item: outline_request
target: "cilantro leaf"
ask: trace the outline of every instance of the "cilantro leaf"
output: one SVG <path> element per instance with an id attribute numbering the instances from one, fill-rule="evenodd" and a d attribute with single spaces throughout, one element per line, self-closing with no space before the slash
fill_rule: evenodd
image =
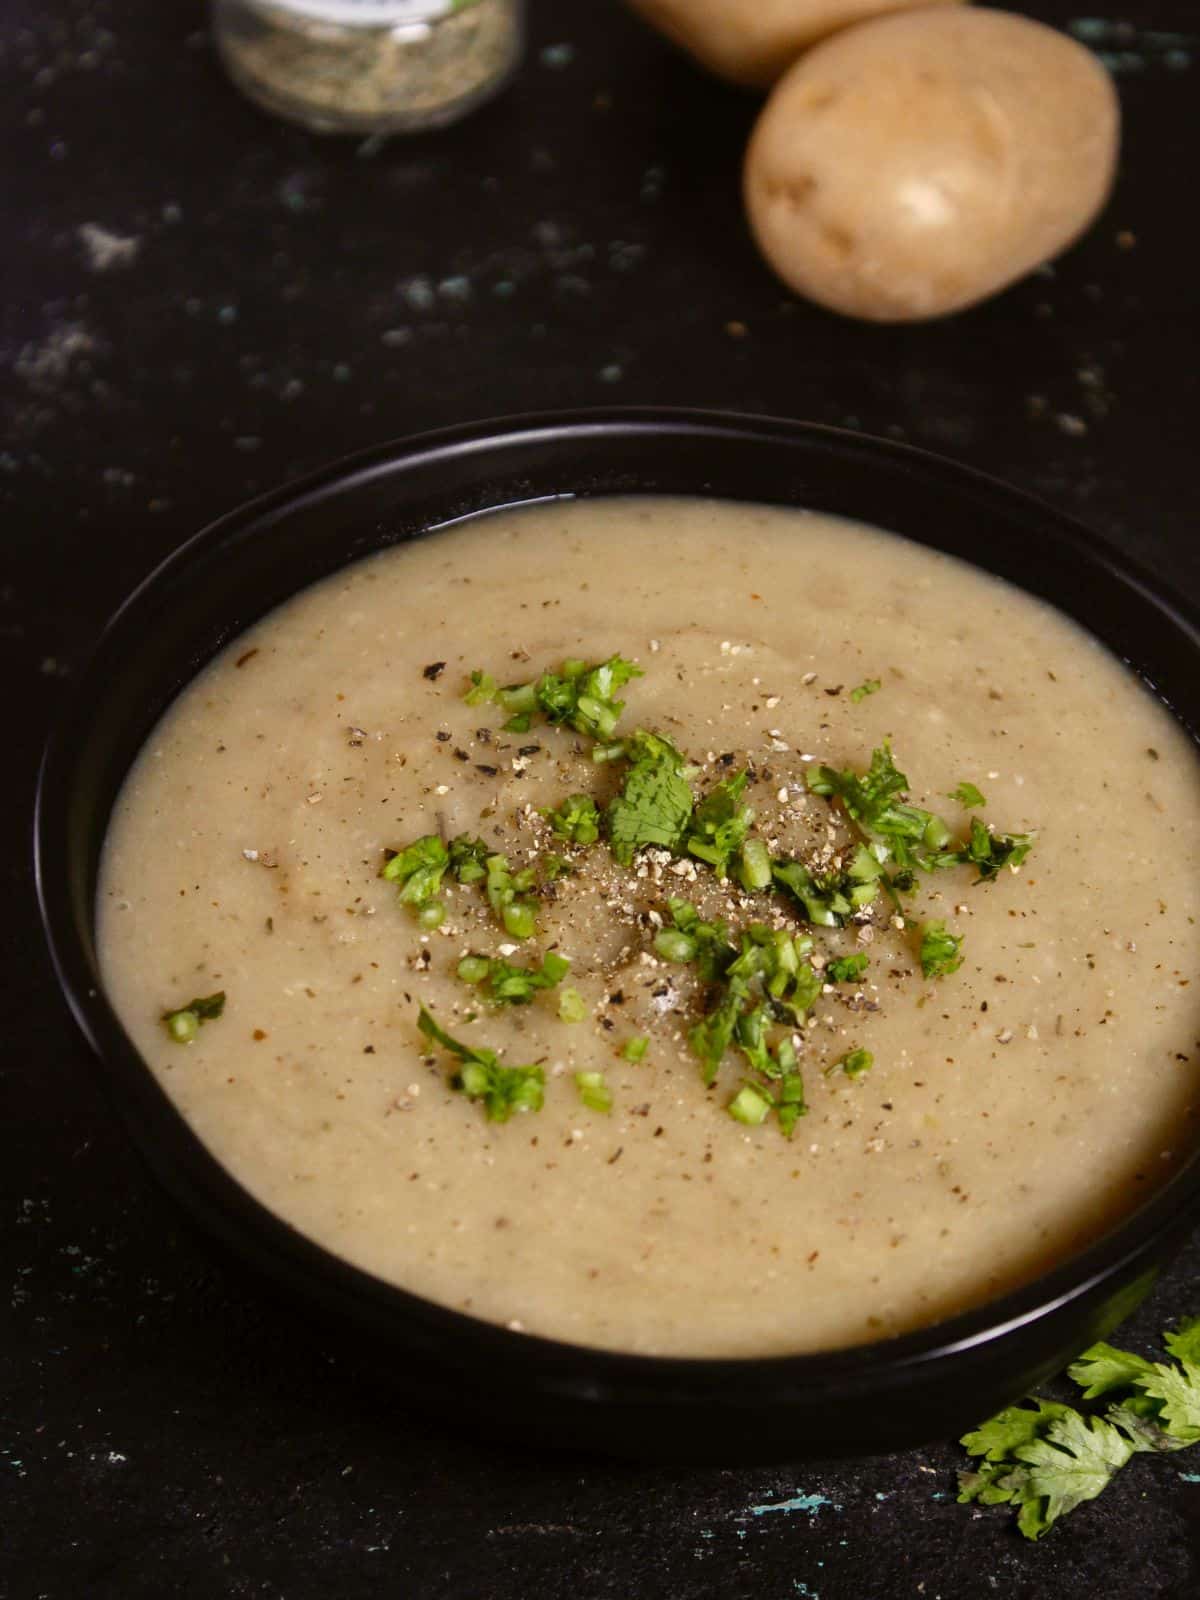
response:
<path id="1" fill-rule="evenodd" d="M 615 697 L 627 682 L 642 675 L 642 669 L 617 654 L 605 661 L 591 665 L 581 660 L 565 660 L 557 673 L 547 671 L 534 681 L 499 688 L 491 675 L 480 670 L 470 673 L 470 686 L 464 697 L 468 705 L 494 700 L 511 718 L 504 726 L 511 731 L 528 731 L 534 716 L 541 714 L 552 724 L 564 724 L 591 738 L 611 740 L 625 703 Z"/>
<path id="2" fill-rule="evenodd" d="M 1200 1442 L 1200 1365 L 1192 1359 L 1200 1333 L 1200 1319 L 1189 1319 L 1163 1337 L 1175 1363 L 1157 1363 L 1102 1342 L 1092 1346 L 1067 1370 L 1070 1378 L 1084 1390 L 1084 1400 L 1123 1394 L 1102 1416 L 1036 1398 L 1032 1407 L 1009 1407 L 960 1441 L 971 1455 L 981 1458 L 978 1468 L 960 1474 L 960 1502 L 977 1500 L 985 1504 L 1009 1503 L 1019 1508 L 1018 1527 L 1028 1538 L 1039 1538 L 1061 1516 L 1098 1494 L 1135 1453 L 1175 1451 Z"/>
<path id="3" fill-rule="evenodd" d="M 831 1072 L 840 1068 L 847 1077 L 853 1080 L 863 1075 L 871 1069 L 874 1064 L 873 1052 L 861 1047 L 855 1047 L 836 1060 L 826 1072 Z"/>
<path id="4" fill-rule="evenodd" d="M 883 859 L 892 858 L 901 868 L 935 870 L 957 864 L 959 855 L 945 848 L 951 841 L 951 832 L 945 822 L 933 813 L 898 799 L 909 787 L 907 776 L 896 766 L 887 742 L 873 751 L 870 768 L 865 775 L 821 765 L 810 767 L 807 782 L 813 793 L 840 800 L 848 815 L 868 838 L 876 841 L 883 849 Z"/>
<path id="5" fill-rule="evenodd" d="M 961 953 L 962 937 L 948 932 L 944 921 L 930 921 L 921 927 L 920 960 L 923 975 L 928 979 L 946 976 L 958 970 L 962 966 L 963 957 Z"/>
<path id="6" fill-rule="evenodd" d="M 600 816 L 594 799 L 589 795 L 578 794 L 569 796 L 556 810 L 550 810 L 545 813 L 555 834 L 573 843 L 586 846 L 596 842 L 600 832 Z"/>
<path id="7" fill-rule="evenodd" d="M 1067 1415 L 1072 1408 L 1062 1403 L 1034 1398 L 1034 1410 L 1022 1404 L 1006 1407 L 979 1427 L 963 1436 L 960 1441 L 968 1453 L 993 1463 L 1007 1462 L 1019 1448 L 1042 1436 L 1049 1421 Z"/>
<path id="8" fill-rule="evenodd" d="M 436 1042 L 462 1062 L 461 1068 L 451 1079 L 451 1086 L 473 1099 L 482 1099 L 488 1120 L 504 1123 L 515 1112 L 539 1111 L 543 1106 L 544 1072 L 540 1066 L 505 1066 L 494 1051 L 483 1047 L 473 1048 L 455 1039 L 439 1026 L 431 1014 L 422 1005 L 418 1019 L 418 1029 L 428 1038 Z"/>
<path id="9" fill-rule="evenodd" d="M 1166 1332 L 1163 1341 L 1168 1351 L 1178 1359 L 1200 1365 L 1200 1317 L 1183 1319 L 1176 1329 Z"/>
<path id="10" fill-rule="evenodd" d="M 827 962 L 823 973 L 827 980 L 834 983 L 855 982 L 866 972 L 870 958 L 864 953 L 858 953 L 847 956 L 836 958 Z"/>
<path id="11" fill-rule="evenodd" d="M 570 961 L 553 951 L 548 951 L 539 967 L 533 968 L 511 964 L 504 959 L 467 956 L 458 963 L 457 974 L 461 980 L 472 984 L 487 984 L 488 999 L 497 1006 L 530 1004 L 537 992 L 555 987 L 563 979 L 570 967 Z"/>
<path id="12" fill-rule="evenodd" d="M 438 835 L 431 834 L 419 838 L 386 861 L 381 874 L 384 879 L 399 885 L 399 901 L 417 910 L 436 899 L 444 875 L 450 864 L 450 856 L 446 846 Z"/>
<path id="13" fill-rule="evenodd" d="M 625 1042 L 620 1053 L 623 1059 L 634 1064 L 639 1063 L 645 1059 L 650 1043 L 649 1037 L 645 1035 L 633 1036 Z"/>
<path id="14" fill-rule="evenodd" d="M 1084 1390 L 1083 1399 L 1092 1399 L 1102 1396 L 1113 1390 L 1131 1387 L 1142 1376 L 1154 1372 L 1153 1364 L 1142 1357 L 1130 1352 L 1117 1349 L 1102 1341 L 1088 1348 L 1068 1369 L 1068 1376 Z"/>
<path id="15" fill-rule="evenodd" d="M 1174 1366 L 1154 1364 L 1150 1374 L 1142 1376 L 1136 1383 L 1143 1395 L 1160 1403 L 1158 1420 L 1161 1427 L 1174 1438 L 1186 1444 L 1200 1442 L 1200 1366 L 1183 1358 Z"/>
<path id="16" fill-rule="evenodd" d="M 460 884 L 467 885 L 482 881 L 486 876 L 486 863 L 490 850 L 483 840 L 462 834 L 451 840 L 448 849 L 448 867 L 452 875 Z"/>
<path id="17" fill-rule="evenodd" d="M 859 703 L 867 697 L 877 692 L 881 687 L 881 681 L 877 679 L 868 679 L 850 691 L 849 699 L 855 704 Z"/>
<path id="18" fill-rule="evenodd" d="M 964 807 L 970 809 L 983 807 L 987 804 L 985 796 L 981 792 L 974 784 L 968 781 L 963 781 L 952 791 L 948 792 L 948 797 L 957 800 Z"/>
<path id="19" fill-rule="evenodd" d="M 730 859 L 740 850 L 754 816 L 752 808 L 739 803 L 748 781 L 748 774 L 744 771 L 718 784 L 696 806 L 687 843 L 687 852 L 713 866 L 720 881 L 727 879 Z"/>
<path id="20" fill-rule="evenodd" d="M 1032 847 L 1033 839 L 1030 835 L 992 832 L 977 818 L 972 818 L 968 844 L 959 852 L 958 859 L 966 864 L 975 866 L 980 874 L 977 882 L 993 881 L 1005 866 L 1015 871 L 1025 859 Z"/>
<path id="21" fill-rule="evenodd" d="M 219 1018 L 224 1011 L 226 998 L 225 991 L 219 991 L 209 996 L 193 998 L 183 1006 L 163 1013 L 160 1019 L 169 1036 L 174 1042 L 187 1044 L 194 1040 L 202 1024 Z"/>
<path id="22" fill-rule="evenodd" d="M 611 851 L 619 864 L 629 867 L 637 850 L 650 844 L 679 854 L 693 814 L 693 797 L 687 778 L 684 757 L 668 739 L 640 730 L 627 741 L 625 752 L 632 763 L 620 793 L 609 805 L 604 818 Z"/>
<path id="23" fill-rule="evenodd" d="M 694 1054 L 698 1056 L 702 1064 L 704 1082 L 709 1085 L 714 1081 L 725 1054 L 731 1045 L 743 1002 L 746 997 L 743 984 L 738 983 L 727 988 L 713 1009 L 689 1030 L 689 1042 Z"/>
<path id="24" fill-rule="evenodd" d="M 1088 1417 L 1070 1409 L 1049 1423 L 1044 1436 L 1017 1447 L 1013 1454 L 1032 1469 L 1021 1481 L 1021 1512 L 1017 1523 L 1023 1533 L 1032 1538 L 1041 1537 L 1058 1518 L 1101 1493 L 1116 1472 L 1135 1454 L 1129 1439 L 1104 1418 Z"/>

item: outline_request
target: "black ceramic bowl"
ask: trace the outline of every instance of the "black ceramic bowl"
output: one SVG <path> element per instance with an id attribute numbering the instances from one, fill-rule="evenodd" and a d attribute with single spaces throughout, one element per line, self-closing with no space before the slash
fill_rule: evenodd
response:
<path id="1" fill-rule="evenodd" d="M 1200 725 L 1200 629 L 1196 618 L 1110 547 L 1048 508 L 974 472 L 898 445 L 792 422 L 690 412 L 627 411 L 526 418 L 460 428 L 373 450 L 248 506 L 195 536 L 151 575 L 112 620 L 49 745 L 42 771 L 35 830 L 41 908 L 59 979 L 129 1132 L 162 1182 L 193 1216 L 263 1277 L 339 1327 L 421 1401 L 524 1437 L 644 1457 L 715 1461 L 893 1449 L 956 1433 L 1043 1380 L 1132 1309 L 1200 1214 L 1200 1158 L 1106 1239 L 1018 1292 L 926 1331 L 842 1352 L 767 1359 L 688 1360 L 619 1355 L 516 1334 L 423 1301 L 355 1269 L 309 1242 L 253 1200 L 194 1137 L 131 1045 L 101 988 L 92 929 L 97 867 L 112 805 L 131 762 L 170 701 L 227 641 L 292 593 L 357 558 L 474 512 L 549 497 L 635 491 L 696 494 L 801 506 L 863 519 L 972 561 L 1057 604 L 1130 662 L 1192 732 Z"/>

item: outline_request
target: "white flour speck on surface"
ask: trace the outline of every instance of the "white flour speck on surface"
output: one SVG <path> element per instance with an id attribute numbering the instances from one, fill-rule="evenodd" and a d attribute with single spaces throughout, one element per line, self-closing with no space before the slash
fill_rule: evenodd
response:
<path id="1" fill-rule="evenodd" d="M 81 323 L 66 323 L 55 329 L 40 343 L 28 343 L 20 351 L 14 363 L 14 370 L 34 388 L 42 392 L 52 389 L 69 377 L 76 362 L 96 349 L 95 341 Z"/>
<path id="2" fill-rule="evenodd" d="M 123 236 L 94 222 L 88 222 L 78 226 L 77 235 L 83 247 L 90 269 L 96 272 L 104 272 L 133 265 L 141 249 L 141 240 L 135 236 Z"/>

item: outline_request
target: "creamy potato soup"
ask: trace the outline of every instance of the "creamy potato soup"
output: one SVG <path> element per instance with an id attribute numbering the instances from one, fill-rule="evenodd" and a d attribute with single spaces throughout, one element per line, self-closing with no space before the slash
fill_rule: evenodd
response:
<path id="1" fill-rule="evenodd" d="M 301 594 L 237 638 L 181 695 L 149 739 L 118 800 L 104 857 L 97 916 L 105 981 L 126 1028 L 175 1105 L 215 1157 L 266 1207 L 339 1256 L 419 1295 L 509 1327 L 593 1346 L 693 1357 L 828 1350 L 910 1330 L 983 1303 L 1072 1254 L 1148 1196 L 1193 1147 L 1200 1072 L 1196 977 L 1200 947 L 1200 763 L 1185 733 L 1119 661 L 1051 608 L 970 567 L 880 530 L 802 512 L 688 499 L 614 498 L 521 509 L 473 520 L 361 562 Z"/>

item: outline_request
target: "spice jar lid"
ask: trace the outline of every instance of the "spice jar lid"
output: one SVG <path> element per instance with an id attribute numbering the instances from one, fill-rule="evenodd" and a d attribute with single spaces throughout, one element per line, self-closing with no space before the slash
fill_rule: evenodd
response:
<path id="1" fill-rule="evenodd" d="M 479 0 L 272 0 L 277 9 L 331 24 L 371 27 L 389 26 L 432 21 L 475 4 Z"/>

